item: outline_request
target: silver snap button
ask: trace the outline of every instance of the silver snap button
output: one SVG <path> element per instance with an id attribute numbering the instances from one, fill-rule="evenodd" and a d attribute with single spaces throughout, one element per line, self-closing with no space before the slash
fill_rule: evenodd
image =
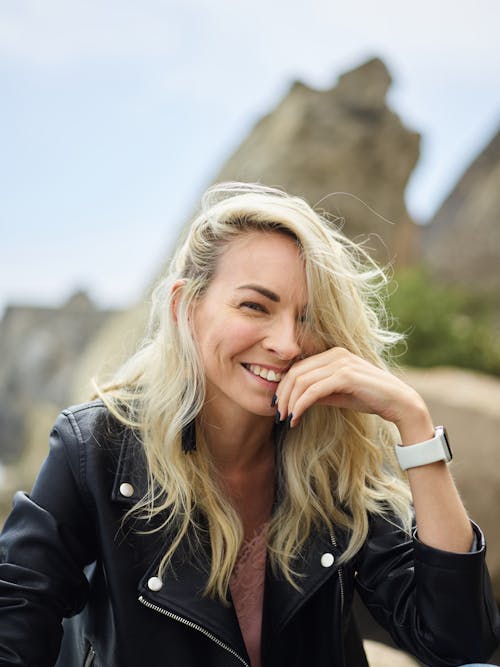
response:
<path id="1" fill-rule="evenodd" d="M 120 486 L 119 490 L 121 495 L 125 497 L 129 497 L 133 496 L 134 492 L 134 487 L 129 483 L 122 483 Z"/>
<path id="2" fill-rule="evenodd" d="M 332 553 L 324 553 L 321 557 L 321 565 L 326 568 L 331 567 L 336 559 Z"/>
<path id="3" fill-rule="evenodd" d="M 162 588 L 163 584 L 162 580 L 158 577 L 154 576 L 156 577 L 151 577 L 148 581 L 147 585 L 150 590 L 156 592 L 160 590 Z"/>

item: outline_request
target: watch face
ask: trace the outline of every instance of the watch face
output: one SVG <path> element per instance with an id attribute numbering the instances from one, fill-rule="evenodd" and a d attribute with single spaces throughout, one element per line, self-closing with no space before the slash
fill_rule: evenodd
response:
<path id="1" fill-rule="evenodd" d="M 446 429 L 444 426 L 437 426 L 436 429 L 436 434 L 440 436 L 447 456 L 446 461 L 449 462 L 453 459 L 453 455 L 451 447 L 449 441 Z"/>

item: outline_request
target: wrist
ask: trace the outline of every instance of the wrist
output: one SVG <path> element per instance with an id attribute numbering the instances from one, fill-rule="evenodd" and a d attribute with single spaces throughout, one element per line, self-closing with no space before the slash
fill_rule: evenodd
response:
<path id="1" fill-rule="evenodd" d="M 404 418 L 395 424 L 400 432 L 400 445 L 405 446 L 412 445 L 429 439 L 434 436 L 434 424 L 427 408 L 424 404 L 420 406 L 412 406 L 412 410 L 408 410 Z"/>
<path id="2" fill-rule="evenodd" d="M 444 462 L 449 463 L 453 457 L 446 430 L 443 426 L 436 426 L 433 437 L 421 442 L 406 446 L 396 445 L 396 456 L 401 467 L 404 471 L 412 468 L 430 465 Z"/>

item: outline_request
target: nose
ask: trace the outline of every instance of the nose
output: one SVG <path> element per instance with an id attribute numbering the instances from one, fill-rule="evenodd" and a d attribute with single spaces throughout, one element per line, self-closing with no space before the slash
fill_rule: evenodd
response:
<path id="1" fill-rule="evenodd" d="M 301 354 L 301 347 L 298 338 L 298 328 L 296 318 L 287 318 L 283 317 L 273 323 L 269 331 L 264 343 L 267 350 L 275 354 L 280 359 L 288 361 L 297 357 Z"/>

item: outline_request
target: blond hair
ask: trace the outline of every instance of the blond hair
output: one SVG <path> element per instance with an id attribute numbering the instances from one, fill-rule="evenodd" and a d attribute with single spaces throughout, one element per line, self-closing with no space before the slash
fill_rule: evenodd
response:
<path id="1" fill-rule="evenodd" d="M 258 184 L 226 183 L 211 187 L 203 197 L 200 212 L 185 233 L 168 272 L 155 288 L 148 330 L 140 349 L 99 393 L 113 416 L 140 433 L 147 463 L 148 491 L 131 512 L 145 520 L 144 530 L 155 517 L 155 530 L 168 530 L 169 538 L 160 567 L 160 577 L 183 538 L 200 533 L 199 519 L 202 515 L 208 526 L 212 559 L 205 593 L 226 599 L 230 577 L 244 536 L 240 518 L 219 484 L 201 430 L 197 428 L 197 449 L 186 456 L 181 447 L 182 432 L 199 415 L 205 400 L 204 372 L 188 320 L 191 307 L 209 286 L 221 254 L 232 239 L 250 231 L 284 233 L 295 238 L 304 261 L 308 294 L 308 321 L 325 350 L 338 345 L 384 369 L 388 351 L 399 337 L 384 325 L 384 311 L 380 291 L 387 279 L 361 246 L 347 239 L 330 219 L 315 212 L 304 200 Z M 333 532 L 336 527 L 346 530 L 350 538 L 341 559 L 351 559 L 367 538 L 369 514 L 394 514 L 408 531 L 411 523 L 410 494 L 393 456 L 394 430 L 380 418 L 343 409 L 313 406 L 287 435 L 285 445 L 279 448 L 280 495 L 268 529 L 268 548 L 272 566 L 297 587 L 294 563 L 313 528 Z M 172 288 L 181 281 L 183 286 L 176 291 Z M 176 299 L 175 320 L 172 299 Z"/>

